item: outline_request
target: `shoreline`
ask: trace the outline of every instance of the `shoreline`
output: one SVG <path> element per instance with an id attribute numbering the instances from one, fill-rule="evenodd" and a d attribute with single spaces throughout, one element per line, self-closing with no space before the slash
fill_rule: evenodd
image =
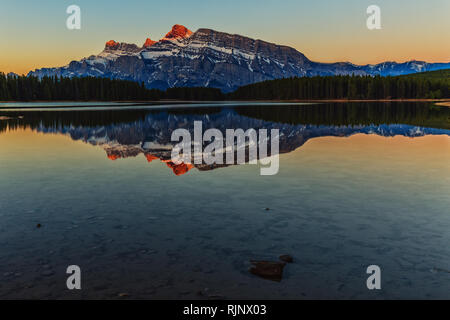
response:
<path id="1" fill-rule="evenodd" d="M 304 100 L 300 99 L 283 100 L 277 99 L 272 100 L 262 99 L 249 99 L 227 100 L 186 100 L 164 99 L 159 100 L 107 100 L 109 101 L 101 100 L 42 100 L 20 101 L 0 101 L 0 103 L 91 103 L 89 102 L 98 103 L 116 103 L 120 104 L 131 103 L 158 103 L 162 102 L 167 103 L 169 102 L 174 103 L 198 103 L 205 102 L 203 103 L 218 102 L 340 102 L 344 103 L 349 102 L 432 102 L 441 103 L 448 106 L 450 103 L 450 99 L 308 99 Z"/>
<path id="2" fill-rule="evenodd" d="M 438 106 L 450 107 L 450 101 L 445 101 L 436 103 L 434 104 Z"/>

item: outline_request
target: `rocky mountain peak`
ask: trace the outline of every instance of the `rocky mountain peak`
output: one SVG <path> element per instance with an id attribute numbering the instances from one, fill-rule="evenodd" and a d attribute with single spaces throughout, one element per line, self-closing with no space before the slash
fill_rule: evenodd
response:
<path id="1" fill-rule="evenodd" d="M 143 46 L 144 48 L 148 48 L 152 46 L 158 42 L 156 41 L 151 40 L 151 38 L 147 38 Z"/>
<path id="2" fill-rule="evenodd" d="M 165 40 L 184 39 L 190 37 L 193 33 L 193 32 L 185 27 L 186 26 L 176 24 L 176 25 L 173 26 L 170 32 L 166 34 L 166 36 L 161 40 Z"/>
<path id="3" fill-rule="evenodd" d="M 7 74 L 6 77 L 11 79 L 14 78 L 18 78 L 19 76 L 18 74 L 11 72 Z"/>
<path id="4" fill-rule="evenodd" d="M 122 42 L 117 42 L 113 40 L 109 40 L 111 41 L 106 42 L 104 51 L 100 55 L 100 56 L 112 54 L 114 55 L 117 54 L 129 54 L 133 55 L 138 53 L 143 50 L 135 44 L 124 43 Z"/>
<path id="5" fill-rule="evenodd" d="M 118 48 L 120 44 L 120 43 L 117 42 L 113 40 L 108 40 L 110 41 L 107 41 L 105 45 L 105 49 L 108 49 L 113 50 Z"/>

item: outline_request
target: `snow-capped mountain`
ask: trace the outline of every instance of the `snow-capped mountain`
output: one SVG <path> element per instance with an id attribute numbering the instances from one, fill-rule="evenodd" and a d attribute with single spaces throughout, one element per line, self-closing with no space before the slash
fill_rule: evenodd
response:
<path id="1" fill-rule="evenodd" d="M 375 65 L 358 66 L 347 62 L 339 63 L 320 63 L 311 61 L 301 53 L 292 48 L 236 35 L 229 34 L 208 29 L 200 29 L 194 32 L 181 25 L 175 25 L 169 33 L 159 41 L 154 41 L 148 38 L 141 48 L 135 44 L 119 43 L 113 40 L 107 42 L 103 51 L 99 54 L 77 61 L 73 61 L 63 68 L 44 68 L 30 72 L 29 76 L 45 77 L 57 75 L 67 77 L 89 76 L 104 77 L 142 82 L 149 88 L 163 89 L 179 86 L 199 86 L 219 88 L 226 92 L 234 90 L 240 86 L 266 80 L 289 77 L 297 77 L 321 75 L 344 75 L 348 74 L 367 75 L 399 75 L 450 68 L 450 63 L 428 63 L 420 61 L 412 61 L 403 63 L 387 62 Z"/>
<path id="2" fill-rule="evenodd" d="M 18 78 L 19 76 L 18 74 L 11 72 L 7 74 L 6 77 L 9 78 Z"/>

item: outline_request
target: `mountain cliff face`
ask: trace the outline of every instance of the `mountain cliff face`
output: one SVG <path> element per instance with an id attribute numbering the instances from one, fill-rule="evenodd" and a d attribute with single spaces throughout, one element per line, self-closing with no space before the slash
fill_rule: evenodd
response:
<path id="1" fill-rule="evenodd" d="M 87 76 L 104 77 L 142 82 L 149 88 L 167 89 L 171 87 L 190 86 L 199 86 L 220 88 L 225 92 L 233 91 L 241 86 L 261 81 L 289 77 L 297 77 L 323 75 L 344 75 L 348 74 L 365 75 L 398 75 L 450 68 L 450 63 L 429 63 L 417 61 L 403 63 L 387 62 L 375 65 L 360 66 L 349 63 L 319 63 L 311 61 L 295 49 L 237 35 L 229 34 L 208 29 L 200 29 L 194 33 L 182 25 L 175 25 L 165 37 L 158 41 L 147 39 L 141 48 L 135 44 L 119 43 L 113 40 L 107 42 L 104 49 L 100 54 L 72 62 L 67 66 L 59 68 L 44 68 L 30 72 L 28 76 L 56 76 L 72 77 Z"/>

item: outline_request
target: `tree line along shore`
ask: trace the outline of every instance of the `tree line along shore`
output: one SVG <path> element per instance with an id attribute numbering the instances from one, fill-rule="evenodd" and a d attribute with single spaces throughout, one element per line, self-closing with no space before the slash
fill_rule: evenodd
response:
<path id="1" fill-rule="evenodd" d="M 144 84 L 131 81 L 90 77 L 73 78 L 45 77 L 41 78 L 21 76 L 8 77 L 0 73 L 0 101 L 150 101 L 156 101 L 164 99 L 203 101 L 234 100 L 391 100 L 414 99 L 450 99 L 450 70 L 435 71 L 395 77 L 349 76 L 332 76 L 289 78 L 270 80 L 244 86 L 225 94 L 220 89 L 201 87 L 178 87 L 165 90 L 151 89 L 146 88 Z"/>

